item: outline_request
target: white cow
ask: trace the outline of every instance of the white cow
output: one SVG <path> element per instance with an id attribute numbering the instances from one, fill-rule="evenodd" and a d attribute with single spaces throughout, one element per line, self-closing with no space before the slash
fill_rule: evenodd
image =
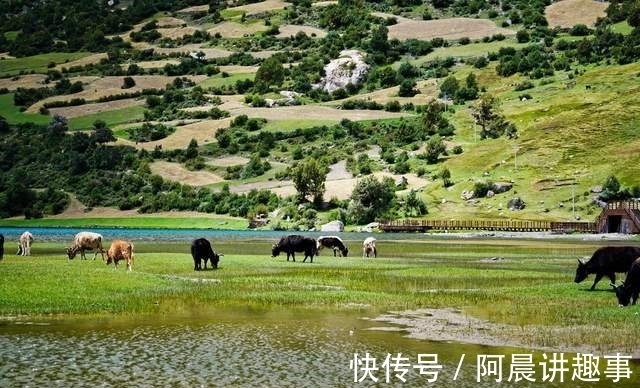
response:
<path id="1" fill-rule="evenodd" d="M 85 250 L 94 250 L 94 256 L 93 260 L 95 260 L 98 252 L 101 253 L 104 262 L 104 251 L 102 245 L 103 236 L 100 234 L 92 232 L 80 232 L 75 235 L 74 240 L 72 246 L 67 248 L 67 253 L 70 260 L 74 258 L 78 251 L 81 253 L 81 259 L 86 260 Z"/>
<path id="2" fill-rule="evenodd" d="M 368 237 L 364 240 L 363 245 L 363 258 L 366 257 L 364 256 L 369 257 L 371 253 L 374 257 L 377 257 L 377 252 L 375 243 L 376 239 L 372 237 Z"/>
<path id="3" fill-rule="evenodd" d="M 29 256 L 32 243 L 34 239 L 33 235 L 30 232 L 26 231 L 20 236 L 19 241 L 19 248 L 17 254 L 23 256 Z"/>

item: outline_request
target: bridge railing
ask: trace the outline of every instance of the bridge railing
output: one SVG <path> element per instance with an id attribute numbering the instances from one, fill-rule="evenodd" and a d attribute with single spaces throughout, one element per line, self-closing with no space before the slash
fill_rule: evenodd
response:
<path id="1" fill-rule="evenodd" d="M 558 222 L 531 220 L 396 220 L 392 221 L 384 221 L 379 223 L 379 227 L 382 231 L 389 232 L 424 232 L 432 230 L 476 230 L 499 231 L 520 231 L 525 232 L 542 231 L 546 231 L 562 233 L 575 232 L 585 232 L 594 233 L 596 226 L 594 222 Z"/>

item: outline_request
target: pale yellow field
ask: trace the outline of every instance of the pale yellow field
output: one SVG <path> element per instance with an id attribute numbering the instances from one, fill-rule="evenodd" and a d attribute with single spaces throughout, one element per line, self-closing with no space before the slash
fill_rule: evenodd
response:
<path id="1" fill-rule="evenodd" d="M 308 37 L 321 38 L 325 37 L 327 34 L 327 32 L 321 29 L 309 26 L 295 25 L 284 25 L 279 27 L 280 32 L 277 36 L 277 38 L 293 37 L 299 32 L 304 32 Z"/>
<path id="2" fill-rule="evenodd" d="M 261 2 L 243 5 L 241 6 L 229 8 L 229 10 L 237 10 L 245 12 L 248 15 L 253 15 L 262 13 L 267 12 L 272 10 L 283 9 L 288 6 L 291 6 L 291 3 L 288 3 L 281 0 L 266 0 Z"/>
<path id="3" fill-rule="evenodd" d="M 151 88 L 160 89 L 164 88 L 173 81 L 175 77 L 159 75 L 144 75 L 140 76 L 132 76 L 136 84 L 134 87 L 127 89 L 121 89 L 124 77 L 116 76 L 108 76 L 104 77 L 92 76 L 82 76 L 68 78 L 73 83 L 79 81 L 83 83 L 84 90 L 75 94 L 60 96 L 53 96 L 35 103 L 27 109 L 27 112 L 37 112 L 44 103 L 52 101 L 63 101 L 75 98 L 83 98 L 88 101 L 95 101 L 102 97 L 124 93 L 129 93 Z M 206 74 L 196 76 L 186 76 L 190 79 L 197 83 L 202 81 L 207 78 Z M 121 107 L 119 101 L 113 101 L 113 103 Z M 69 107 L 70 110 L 82 107 Z"/>
<path id="4" fill-rule="evenodd" d="M 609 4 L 608 2 L 597 1 L 593 0 L 562 0 L 546 7 L 545 12 L 545 16 L 551 28 L 558 26 L 559 27 L 569 28 L 577 24 L 582 24 L 593 27 L 598 17 L 602 17 L 606 16 L 605 11 Z"/>
<path id="5" fill-rule="evenodd" d="M 188 170 L 178 163 L 162 161 L 154 161 L 150 166 L 151 172 L 171 181 L 175 181 L 194 186 L 203 186 L 223 181 L 223 178 L 217 175 L 207 171 L 190 171 Z"/>
<path id="6" fill-rule="evenodd" d="M 515 31 L 497 26 L 493 21 L 484 19 L 462 18 L 455 18 L 432 20 L 414 20 L 401 17 L 390 14 L 378 13 L 373 14 L 383 17 L 394 17 L 399 23 L 388 27 L 388 38 L 401 40 L 412 39 L 430 40 L 435 38 L 452 39 L 468 38 L 473 39 L 479 39 L 497 34 L 502 34 L 506 36 L 510 36 L 515 35 Z"/>

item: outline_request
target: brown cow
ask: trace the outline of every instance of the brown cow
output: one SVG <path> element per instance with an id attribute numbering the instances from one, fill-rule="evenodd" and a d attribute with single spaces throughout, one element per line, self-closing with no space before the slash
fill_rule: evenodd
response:
<path id="1" fill-rule="evenodd" d="M 106 251 L 107 257 L 106 264 L 109 265 L 112 261 L 114 264 L 114 269 L 117 269 L 118 263 L 120 261 L 125 259 L 128 271 L 132 271 L 132 266 L 134 258 L 133 254 L 134 248 L 133 244 L 131 242 L 122 240 L 114 240 L 111 244 L 110 248 Z"/>

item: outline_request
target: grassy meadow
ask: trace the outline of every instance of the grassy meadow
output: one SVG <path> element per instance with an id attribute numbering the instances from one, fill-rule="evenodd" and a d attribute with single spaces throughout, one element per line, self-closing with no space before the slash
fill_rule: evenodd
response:
<path id="1" fill-rule="evenodd" d="M 330 312 L 354 310 L 367 314 L 423 308 L 457 308 L 469 315 L 510 326 L 514 330 L 496 334 L 518 338 L 531 346 L 584 346 L 602 350 L 635 351 L 640 345 L 638 307 L 619 308 L 604 279 L 593 293 L 588 291 L 594 276 L 579 284 L 573 283 L 576 258 L 591 253 L 597 245 L 581 241 L 475 240 L 379 241 L 379 258 L 361 259 L 357 241 L 346 241 L 352 252 L 349 258 L 333 258 L 326 250 L 311 263 L 303 263 L 300 254 L 296 262 L 287 262 L 285 256 L 270 258 L 270 241 L 216 242 L 216 250 L 223 253 L 218 270 L 194 271 L 187 243 L 136 242 L 133 272 L 128 273 L 123 262 L 117 270 L 99 260 L 67 260 L 62 243 L 35 243 L 30 257 L 18 257 L 9 252 L 0 264 L 0 315 L 5 317 L 28 316 L 32 319 L 71 318 L 75 316 L 101 316 L 149 314 L 178 315 L 197 306 L 203 312 L 223 308 L 240 309 L 301 308 L 318 309 Z"/>

